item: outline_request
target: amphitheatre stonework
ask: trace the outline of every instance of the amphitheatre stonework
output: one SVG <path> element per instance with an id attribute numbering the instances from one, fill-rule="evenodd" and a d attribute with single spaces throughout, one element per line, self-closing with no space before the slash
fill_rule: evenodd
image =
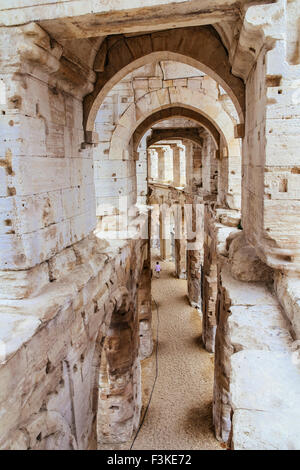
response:
<path id="1" fill-rule="evenodd" d="M 209 365 L 207 373 L 213 383 L 213 392 L 205 391 L 215 435 L 197 443 L 197 450 L 221 445 L 234 450 L 300 450 L 300 107 L 300 0 L 243 1 L 223 0 L 149 0 L 96 2 L 88 0 L 11 0 L 9 7 L 4 0 L 0 4 L 0 450 L 44 449 L 63 450 L 117 449 L 132 441 L 139 427 L 147 396 L 147 374 L 157 346 L 152 287 L 156 258 L 174 266 L 173 283 L 186 281 L 187 303 L 202 324 L 198 334 Z M 197 380 L 182 369 L 179 374 L 185 382 Z M 163 448 L 172 449 L 172 443 L 165 442 Z"/>

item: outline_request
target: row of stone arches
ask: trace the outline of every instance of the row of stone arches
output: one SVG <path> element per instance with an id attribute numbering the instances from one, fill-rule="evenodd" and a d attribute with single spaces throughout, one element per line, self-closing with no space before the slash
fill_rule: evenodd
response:
<path id="1" fill-rule="evenodd" d="M 216 335 L 214 420 L 217 437 L 236 449 L 254 446 L 299 448 L 299 376 L 290 357 L 293 339 L 298 338 L 299 209 L 298 108 L 297 94 L 299 67 L 298 41 L 290 6 L 297 17 L 296 1 L 279 0 L 269 5 L 253 5 L 247 1 L 229 8 L 225 1 L 215 14 L 198 8 L 194 15 L 182 13 L 185 7 L 193 9 L 197 1 L 173 5 L 179 27 L 163 30 L 167 22 L 165 4 L 159 8 L 148 4 L 146 11 L 138 0 L 137 8 L 119 16 L 117 5 L 111 17 L 123 20 L 118 25 L 109 23 L 107 11 L 97 15 L 79 0 L 74 10 L 68 5 L 61 5 L 58 12 L 43 14 L 29 0 L 17 15 L 14 8 L 7 10 L 0 28 L 1 62 L 1 122 L 3 151 L 0 159 L 1 245 L 0 267 L 1 352 L 0 381 L 4 392 L 0 394 L 1 448 L 86 448 L 95 446 L 95 419 L 105 435 L 116 437 L 118 424 L 116 403 L 111 398 L 115 375 L 121 381 L 130 375 L 130 399 L 136 400 L 128 417 L 128 434 L 136 427 L 138 411 L 138 386 L 132 387 L 133 377 L 138 377 L 137 334 L 139 323 L 137 292 L 144 267 L 148 276 L 149 256 L 145 255 L 146 212 L 137 207 L 136 157 L 147 150 L 147 132 L 159 123 L 180 117 L 204 128 L 206 156 L 216 150 L 218 168 L 207 165 L 221 179 L 210 193 L 197 195 L 204 206 L 204 250 L 203 311 L 211 315 L 204 320 L 206 348 L 213 350 Z M 116 85 L 137 68 L 156 61 L 172 61 L 198 68 L 218 84 L 218 100 L 187 85 L 173 83 L 147 90 L 119 113 L 111 126 L 101 125 L 99 147 L 94 129 L 97 111 Z M 106 217 L 108 230 L 94 234 L 97 216 L 94 179 L 97 170 L 99 177 L 96 197 L 108 199 L 112 210 Z M 116 226 L 114 216 L 121 216 L 115 201 L 124 193 L 133 210 L 129 220 L 121 219 Z M 101 36 L 101 20 L 112 27 L 110 36 Z M 99 399 L 99 369 L 101 374 L 103 398 L 108 406 Z M 280 444 L 268 431 L 275 427 L 279 430 Z M 231 99 L 235 113 L 228 105 L 226 93 Z M 133 25 L 135 12 L 139 14 L 138 25 Z M 149 330 L 146 313 L 142 324 Z M 250 443 L 248 437 L 249 422 L 252 431 Z M 195 264 L 201 265 L 194 249 Z M 51 439 L 57 428 L 60 437 Z M 248 388 L 247 376 L 254 378 Z M 111 420 L 107 428 L 103 416 Z M 220 10 L 226 15 L 226 21 L 221 19 Z M 199 202 L 191 193 L 192 204 Z"/>
<path id="2" fill-rule="evenodd" d="M 240 79 L 232 75 L 227 53 L 216 31 L 211 27 L 196 27 L 187 29 L 177 29 L 175 36 L 171 31 L 158 32 L 147 35 L 129 37 L 123 36 L 106 39 L 102 44 L 95 58 L 94 69 L 97 73 L 94 91 L 86 97 L 84 105 L 85 111 L 84 123 L 87 131 L 92 131 L 97 112 L 105 96 L 114 85 L 131 71 L 143 65 L 147 62 L 152 62 L 158 59 L 168 59 L 183 62 L 200 69 L 221 84 L 229 94 L 238 110 L 241 122 L 243 122 L 244 105 L 244 85 Z M 202 42 L 206 47 L 198 47 Z"/>

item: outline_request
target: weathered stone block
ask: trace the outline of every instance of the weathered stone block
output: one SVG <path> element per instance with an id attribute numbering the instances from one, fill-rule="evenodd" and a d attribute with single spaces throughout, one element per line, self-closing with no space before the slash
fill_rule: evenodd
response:
<path id="1" fill-rule="evenodd" d="M 273 273 L 272 269 L 262 262 L 256 253 L 254 248 L 248 245 L 243 232 L 241 232 L 236 234 L 229 247 L 229 260 L 233 277 L 243 281 L 262 281 L 271 282 L 272 280 Z"/>
<path id="2" fill-rule="evenodd" d="M 270 412 L 257 410 L 253 411 L 249 410 L 235 410 L 233 417 L 233 430 L 232 443 L 233 449 L 238 450 L 298 450 L 300 446 L 300 439 L 299 441 L 300 430 L 299 426 L 300 420 L 299 412 L 285 410 L 283 411 L 274 411 Z"/>
<path id="3" fill-rule="evenodd" d="M 42 263 L 42 264 L 34 268 L 24 271 L 0 271 L 0 282 L 1 286 L 0 293 L 0 299 L 20 299 L 30 297 L 38 294 L 49 281 L 49 271 L 47 263 Z"/>

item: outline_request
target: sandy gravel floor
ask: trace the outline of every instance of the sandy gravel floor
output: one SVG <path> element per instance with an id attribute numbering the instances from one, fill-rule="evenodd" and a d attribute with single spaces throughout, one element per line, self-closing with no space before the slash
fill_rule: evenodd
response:
<path id="1" fill-rule="evenodd" d="M 165 450 L 176 449 L 222 450 L 220 443 L 214 438 L 212 423 L 213 367 L 213 355 L 204 350 L 201 339 L 201 323 L 198 311 L 189 306 L 186 295 L 186 281 L 175 279 L 174 274 L 174 264 L 169 262 L 163 262 L 161 275 L 160 279 L 153 279 L 152 286 L 152 295 L 158 305 L 159 323 L 158 350 L 158 375 L 151 402 L 143 424 L 133 445 L 134 450 L 140 449 Z M 155 352 L 151 358 L 142 361 L 143 387 L 143 412 L 148 402 L 155 375 Z M 153 333 L 156 338 L 157 315 L 155 304 L 153 304 Z M 132 443 L 115 446 L 105 446 L 106 449 L 129 449 Z"/>

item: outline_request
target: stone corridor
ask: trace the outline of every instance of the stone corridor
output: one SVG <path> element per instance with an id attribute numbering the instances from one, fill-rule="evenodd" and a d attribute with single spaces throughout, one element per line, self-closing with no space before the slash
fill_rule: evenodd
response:
<path id="1" fill-rule="evenodd" d="M 158 376 L 150 404 L 143 424 L 132 447 L 133 450 L 145 449 L 172 450 L 170 449 L 222 450 L 222 444 L 216 440 L 213 432 L 212 411 L 213 383 L 213 356 L 204 349 L 201 338 L 201 321 L 198 311 L 189 305 L 186 294 L 187 281 L 174 278 L 174 263 L 169 261 L 161 262 L 162 272 L 160 279 L 152 279 L 152 294 L 157 304 L 159 317 L 158 346 Z M 142 361 L 142 386 L 144 394 L 143 409 L 148 402 L 155 376 L 155 344 L 152 356 Z M 156 338 L 157 326 L 157 316 L 155 303 L 153 301 L 153 337 Z M 129 450 L 132 444 L 131 442 L 112 447 L 108 445 L 104 449 L 116 449 Z"/>
<path id="2" fill-rule="evenodd" d="M 1 450 L 89 450 L 112 448 L 161 449 L 300 450 L 300 57 L 299 0 L 104 0 L 0 0 L 0 445 Z M 145 422 L 137 435 L 156 372 L 155 363 L 157 315 L 151 298 L 159 302 L 159 374 Z M 150 278 L 155 255 L 164 263 L 161 280 Z"/>

